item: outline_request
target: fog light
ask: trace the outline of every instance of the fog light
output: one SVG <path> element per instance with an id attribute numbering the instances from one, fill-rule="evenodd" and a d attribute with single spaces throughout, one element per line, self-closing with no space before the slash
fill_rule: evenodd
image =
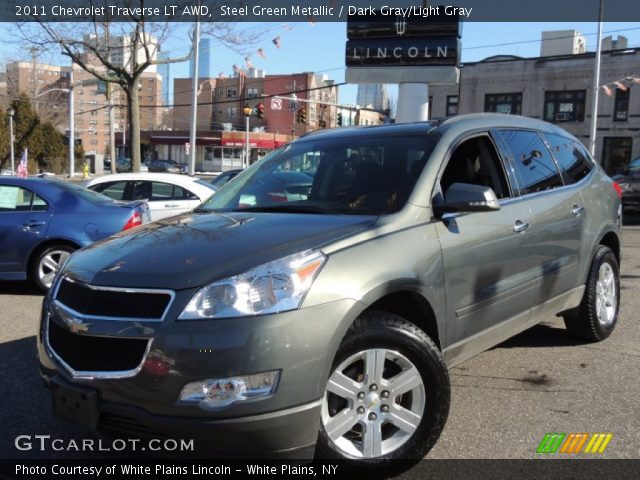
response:
<path id="1" fill-rule="evenodd" d="M 207 379 L 200 381 L 188 383 L 182 390 L 179 399 L 184 402 L 197 403 L 200 408 L 207 410 L 214 410 L 224 408 L 236 402 L 270 395 L 275 391 L 279 377 L 279 371 L 270 371 L 257 374 L 224 378 Z"/>

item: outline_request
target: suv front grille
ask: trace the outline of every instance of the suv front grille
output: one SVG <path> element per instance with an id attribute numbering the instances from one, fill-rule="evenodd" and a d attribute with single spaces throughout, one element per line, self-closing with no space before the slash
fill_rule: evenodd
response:
<path id="1" fill-rule="evenodd" d="M 73 333 L 49 319 L 48 326 L 48 342 L 50 347 L 60 358 L 64 362 L 75 371 L 92 372 L 99 372 L 103 371 L 110 372 L 135 370 L 142 362 L 150 339 L 136 339 L 113 337 L 99 337 Z"/>
<path id="2" fill-rule="evenodd" d="M 145 319 L 152 319 L 161 320 L 172 298 L 171 292 L 162 291 L 127 289 L 116 289 L 104 287 L 94 287 L 64 278 L 59 285 L 56 295 L 56 301 L 83 315 L 103 317 Z"/>

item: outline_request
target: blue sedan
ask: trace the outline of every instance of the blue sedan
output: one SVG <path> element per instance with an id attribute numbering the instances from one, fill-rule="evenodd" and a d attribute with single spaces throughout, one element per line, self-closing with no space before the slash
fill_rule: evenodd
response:
<path id="1" fill-rule="evenodd" d="M 150 218 L 148 206 L 144 201 L 128 202 L 117 202 L 104 195 L 84 189 L 74 184 L 60 181 L 35 178 L 0 177 L 0 280 L 24 280 L 30 277 L 42 291 L 50 288 L 57 269 L 75 250 L 119 232 L 148 222 Z"/>

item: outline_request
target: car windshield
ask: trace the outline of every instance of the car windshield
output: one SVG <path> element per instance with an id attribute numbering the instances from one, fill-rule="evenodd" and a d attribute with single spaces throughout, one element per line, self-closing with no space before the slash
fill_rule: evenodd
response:
<path id="1" fill-rule="evenodd" d="M 437 141 L 437 136 L 433 134 L 422 135 L 354 136 L 344 138 L 310 138 L 290 144 L 273 152 L 238 175 L 234 180 L 221 187 L 215 195 L 198 210 L 203 211 L 233 211 L 238 210 L 307 213 L 364 214 L 393 213 L 403 207 Z"/>

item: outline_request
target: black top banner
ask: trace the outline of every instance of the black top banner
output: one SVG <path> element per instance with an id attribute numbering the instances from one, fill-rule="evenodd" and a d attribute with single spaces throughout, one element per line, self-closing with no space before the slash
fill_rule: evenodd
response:
<path id="1" fill-rule="evenodd" d="M 448 17 L 473 22 L 576 22 L 597 21 L 600 17 L 600 0 L 537 0 L 533 2 L 523 2 L 511 0 L 438 0 L 426 2 L 419 0 L 410 1 L 372 0 L 3 0 L 0 4 L 0 22 L 128 22 L 144 20 L 148 22 L 192 22 L 198 20 L 204 22 L 332 22 L 347 21 L 348 17 L 356 15 L 371 17 L 370 20 L 392 21 L 398 17 L 422 16 L 442 19 Z M 602 19 L 608 22 L 625 21 L 640 21 L 640 2 L 625 0 L 604 0 Z"/>

